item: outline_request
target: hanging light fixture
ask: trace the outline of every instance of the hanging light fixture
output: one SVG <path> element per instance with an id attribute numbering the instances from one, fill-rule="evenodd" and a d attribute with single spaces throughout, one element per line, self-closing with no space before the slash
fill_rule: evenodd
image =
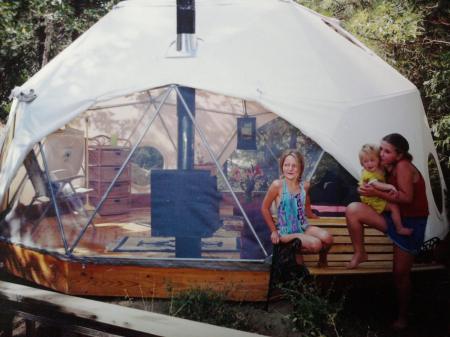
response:
<path id="1" fill-rule="evenodd" d="M 244 117 L 237 118 L 237 149 L 242 150 L 257 150 L 256 143 L 256 117 L 252 117 L 248 116 L 245 99 L 243 101 Z"/>

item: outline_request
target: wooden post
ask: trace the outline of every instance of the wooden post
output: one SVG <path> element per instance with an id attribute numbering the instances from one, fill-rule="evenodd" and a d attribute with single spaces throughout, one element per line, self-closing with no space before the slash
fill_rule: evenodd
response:
<path id="1" fill-rule="evenodd" d="M 7 313 L 2 312 L 1 314 L 0 312 L 0 332 L 2 332 L 2 337 L 12 337 L 13 335 L 13 321 L 14 315 Z"/>
<path id="2" fill-rule="evenodd" d="M 36 325 L 34 321 L 26 319 L 25 321 L 26 331 L 26 337 L 37 337 L 36 334 Z"/>
<path id="3" fill-rule="evenodd" d="M 45 326 L 40 326 L 38 330 L 37 331 L 37 335 L 34 337 L 61 337 L 62 335 L 62 329 L 58 327 L 51 325 L 43 325 Z"/>

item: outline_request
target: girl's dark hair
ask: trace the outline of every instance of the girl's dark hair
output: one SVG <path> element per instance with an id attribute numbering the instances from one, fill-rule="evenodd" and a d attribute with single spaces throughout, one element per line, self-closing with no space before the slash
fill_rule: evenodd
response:
<path id="1" fill-rule="evenodd" d="M 413 157 L 409 152 L 409 144 L 405 137 L 397 133 L 393 133 L 385 136 L 382 140 L 385 141 L 393 146 L 398 154 L 400 154 L 406 159 L 410 161 L 414 160 L 413 159 Z"/>

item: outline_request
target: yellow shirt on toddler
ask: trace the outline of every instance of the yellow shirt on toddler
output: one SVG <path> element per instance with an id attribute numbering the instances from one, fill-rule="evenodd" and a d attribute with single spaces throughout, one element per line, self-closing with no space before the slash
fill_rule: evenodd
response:
<path id="1" fill-rule="evenodd" d="M 387 201 L 381 198 L 377 197 L 373 197 L 361 196 L 361 201 L 366 204 L 373 208 L 379 214 L 383 212 L 386 206 Z M 363 169 L 360 180 L 359 186 L 363 186 L 366 184 L 374 181 L 385 182 L 385 176 L 380 172 L 371 172 Z"/>

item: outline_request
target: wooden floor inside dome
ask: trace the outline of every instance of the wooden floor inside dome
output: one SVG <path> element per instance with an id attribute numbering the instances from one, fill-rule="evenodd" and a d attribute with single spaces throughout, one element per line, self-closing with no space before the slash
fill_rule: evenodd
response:
<path id="1" fill-rule="evenodd" d="M 206 287 L 225 292 L 230 300 L 261 301 L 266 299 L 269 279 L 270 265 L 261 261 L 238 262 L 241 246 L 240 242 L 243 223 L 241 218 L 233 216 L 225 217 L 224 226 L 217 231 L 212 239 L 206 239 L 206 248 L 202 252 L 202 257 L 207 260 L 187 261 L 174 259 L 175 255 L 172 238 L 151 238 L 149 225 L 144 222 L 150 219 L 149 211 L 135 209 L 127 214 L 95 217 L 94 226 L 88 227 L 83 238 L 71 257 L 66 257 L 56 224 L 56 219 L 46 219 L 46 223 L 38 225 L 32 235 L 46 243 L 46 249 L 29 247 L 4 241 L 0 242 L 0 257 L 4 266 L 10 273 L 41 285 L 67 294 L 80 295 L 142 297 L 154 297 L 165 298 L 173 296 L 174 292 L 195 287 Z M 323 217 L 309 222 L 328 230 L 334 237 L 334 244 L 329 253 L 329 267 L 317 268 L 318 255 L 304 255 L 305 263 L 313 275 L 326 275 L 391 273 L 393 246 L 391 241 L 379 231 L 365 228 L 365 245 L 369 258 L 356 269 L 349 270 L 344 267 L 351 257 L 353 250 L 344 217 Z M 443 268 L 437 264 L 414 264 L 414 270 L 419 271 Z M 67 242 L 73 242 L 80 230 L 80 226 L 70 231 L 66 231 Z M 132 244 L 132 248 L 117 250 L 125 239 Z M 135 250 L 141 242 L 154 248 Z"/>

